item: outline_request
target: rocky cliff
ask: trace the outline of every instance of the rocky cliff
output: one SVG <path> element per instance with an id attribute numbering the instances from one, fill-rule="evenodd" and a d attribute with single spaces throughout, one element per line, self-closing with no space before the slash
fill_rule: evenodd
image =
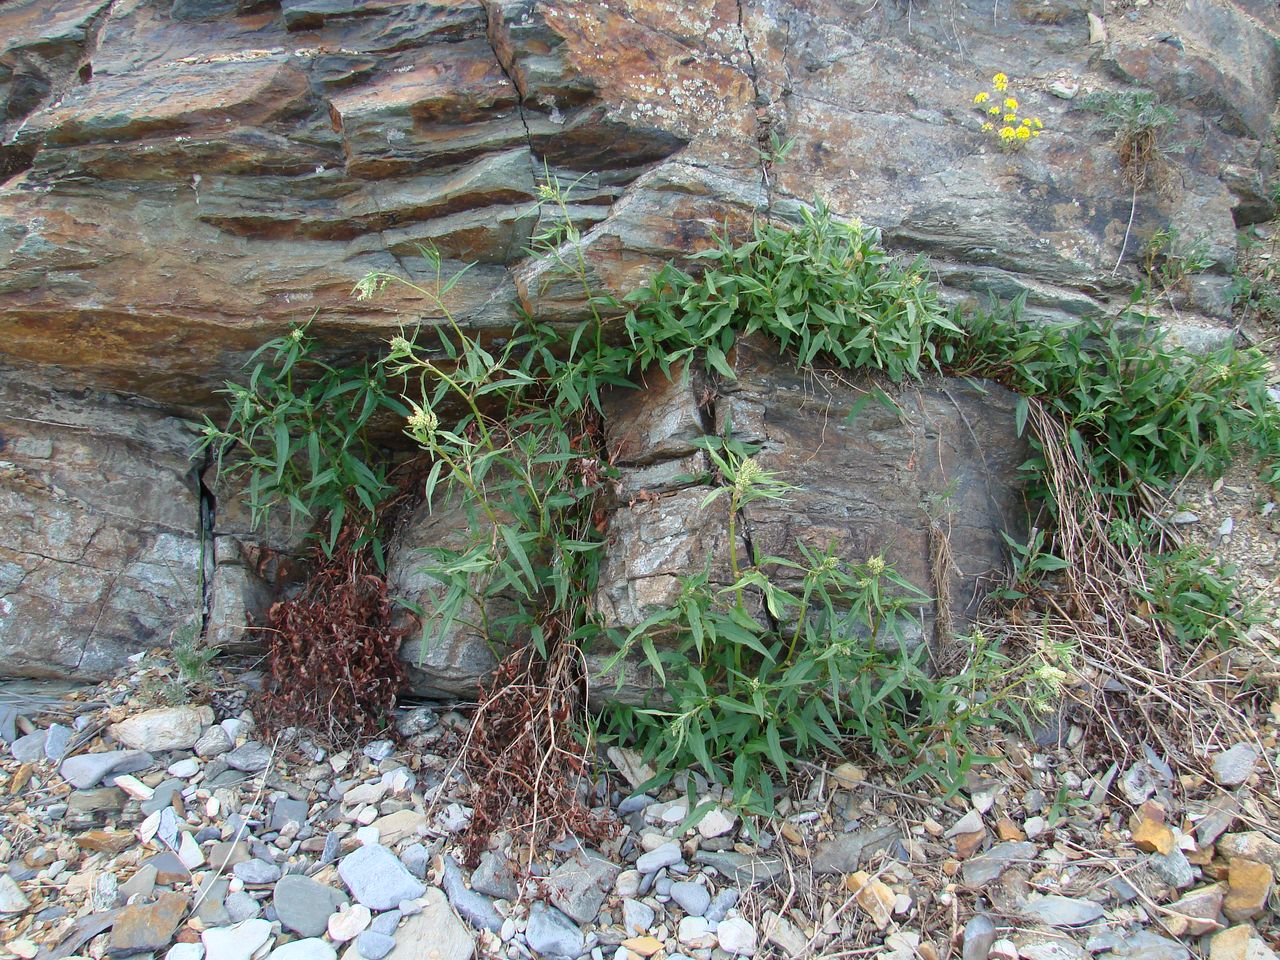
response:
<path id="1" fill-rule="evenodd" d="M 554 322 L 581 316 L 580 292 L 545 279 L 525 253 L 539 180 L 549 175 L 574 183 L 572 207 L 597 284 L 622 293 L 665 259 L 684 256 L 759 212 L 821 193 L 840 212 L 880 225 L 891 248 L 927 254 L 949 297 L 1026 296 L 1033 312 L 1057 317 L 1107 309 L 1133 289 L 1141 240 L 1169 224 L 1206 242 L 1214 265 L 1191 288 L 1181 316 L 1208 331 L 1225 312 L 1237 227 L 1270 215 L 1271 119 L 1280 78 L 1280 13 L 1260 0 L 1089 3 L 1084 0 L 881 0 L 709 0 L 705 3 L 558 0 L 8 0 L 0 3 L 0 351 L 7 369 L 0 426 L 0 670 L 100 672 L 126 652 L 168 637 L 210 582 L 224 611 L 260 603 L 256 553 L 224 502 L 202 552 L 199 473 L 186 470 L 186 437 L 170 415 L 217 409 L 215 391 L 262 341 L 313 315 L 339 349 L 366 350 L 400 323 L 439 320 L 405 294 L 356 303 L 349 290 L 371 268 L 416 272 L 415 244 L 433 242 L 451 264 L 477 263 L 450 293 L 452 310 L 472 328 L 500 335 L 521 308 Z M 1085 93 L 1140 85 L 1157 91 L 1177 116 L 1163 136 L 1168 176 L 1134 197 L 1108 136 L 1080 105 Z M 995 71 L 1008 72 L 1025 111 L 1042 117 L 1046 133 L 1022 151 L 1004 152 L 983 134 L 971 99 Z M 875 477 L 848 476 L 851 532 L 894 476 L 879 458 L 847 456 Z M 1004 422 L 978 399 L 965 418 Z M 795 140 L 785 163 L 775 163 L 771 144 Z M 201 558 L 228 558 L 210 577 Z M 788 518 L 761 518 L 781 532 Z"/>

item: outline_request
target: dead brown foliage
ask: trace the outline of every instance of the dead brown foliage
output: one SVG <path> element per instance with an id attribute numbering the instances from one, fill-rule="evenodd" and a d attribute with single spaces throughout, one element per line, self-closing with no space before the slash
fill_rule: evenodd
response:
<path id="1" fill-rule="evenodd" d="M 401 638 L 391 627 L 392 604 L 383 578 L 365 547 L 356 547 L 357 527 L 353 524 L 344 528 L 331 558 L 317 550 L 313 572 L 298 596 L 272 604 L 267 620 L 268 678 L 254 712 L 269 729 L 304 726 L 328 734 L 333 742 L 348 742 L 385 733 L 398 696 L 406 684 L 406 673 L 398 655 Z"/>
<path id="2" fill-rule="evenodd" d="M 591 750 L 576 738 L 585 706 L 585 676 L 581 652 L 572 643 L 555 641 L 545 658 L 530 643 L 512 652 L 499 665 L 477 706 L 461 762 L 472 784 L 473 815 L 463 840 L 467 865 L 475 867 L 495 831 L 506 831 L 533 850 L 570 833 L 589 842 L 600 842 L 613 833 L 614 825 L 608 810 L 594 811 L 588 806 Z"/>

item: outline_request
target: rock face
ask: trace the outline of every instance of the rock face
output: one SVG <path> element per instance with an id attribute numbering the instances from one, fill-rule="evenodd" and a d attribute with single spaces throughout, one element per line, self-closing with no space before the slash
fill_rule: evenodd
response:
<path id="1" fill-rule="evenodd" d="M 149 410 L 127 406 L 104 394 L 54 392 L 11 370 L 0 372 L 0 527 L 6 532 L 0 543 L 0 674 L 100 677 L 120 666 L 134 651 L 167 642 L 174 630 L 188 624 L 192 632 L 199 627 L 201 561 L 198 485 L 187 455 L 192 436 L 182 423 Z"/>
<path id="2" fill-rule="evenodd" d="M 946 379 L 884 394 L 885 402 L 864 402 L 877 388 L 872 380 L 795 370 L 766 339 L 741 340 L 731 358 L 738 380 L 713 386 L 696 377 L 667 379 L 654 370 L 644 390 L 619 390 L 606 399 L 606 431 L 611 460 L 619 470 L 617 505 L 610 515 L 596 606 L 610 626 L 629 628 L 677 600 L 681 577 L 710 564 L 713 584 L 729 585 L 727 500 L 703 505 L 709 490 L 694 479 L 712 466 L 693 441 L 732 425 L 736 436 L 762 446 L 757 462 L 797 487 L 784 502 L 759 501 L 746 505 L 737 548 L 741 558 L 772 556 L 801 561 L 798 543 L 820 552 L 832 545 L 840 557 L 854 561 L 881 554 L 927 595 L 946 598 L 946 619 L 961 627 L 982 596 L 979 581 L 1004 565 L 1001 529 L 1017 535 L 1027 515 L 1016 473 L 1028 452 L 1015 431 L 1013 395 L 996 385 Z M 471 693 L 495 658 L 474 626 L 481 618 L 471 609 L 460 624 L 422 652 L 415 642 L 402 648 L 417 692 L 428 695 Z M 464 522 L 460 510 L 421 510 L 397 535 L 390 569 L 391 587 L 429 612 L 441 587 L 417 570 L 417 548 L 456 542 Z M 908 637 L 908 642 L 934 641 L 939 611 L 934 603 L 918 611 L 924 631 Z M 637 662 L 627 665 L 626 699 L 639 699 L 649 679 Z M 951 563 L 938 569 L 933 564 L 944 539 L 950 546 Z M 590 651 L 588 656 L 599 668 L 613 651 Z M 506 614 L 505 603 L 488 610 L 491 621 Z M 788 584 L 791 570 L 773 571 L 777 582 Z M 612 697 L 613 683 L 603 682 L 597 690 Z"/>
<path id="3" fill-rule="evenodd" d="M 160 574 L 198 564 L 199 488 L 183 462 L 181 429 L 144 405 L 179 413 L 219 408 L 215 391 L 263 341 L 310 317 L 338 351 L 369 352 L 401 323 L 442 320 L 406 290 L 357 303 L 350 289 L 371 268 L 425 275 L 415 245 L 436 244 L 448 269 L 476 264 L 448 294 L 450 311 L 470 329 L 501 336 L 522 309 L 553 323 L 583 316 L 583 293 L 523 252 L 535 229 L 538 181 L 549 173 L 574 185 L 570 208 L 595 285 L 623 294 L 661 262 L 705 247 L 715 230 L 738 234 L 757 211 L 782 211 L 820 193 L 838 213 L 875 223 L 895 250 L 927 254 L 949 298 L 1024 295 L 1033 314 L 1070 317 L 1125 302 L 1136 279 L 1139 243 L 1167 224 L 1206 240 L 1215 262 L 1192 286 L 1180 315 L 1199 323 L 1224 313 L 1237 226 L 1270 216 L 1268 122 L 1280 82 L 1280 14 L 1260 0 L 1174 0 L 1107 21 L 1107 42 L 1090 46 L 1086 3 L 965 0 L 939 8 L 878 4 L 851 17 L 846 1 L 719 0 L 698 5 L 562 0 L 394 0 L 365 4 L 311 0 L 11 0 L 0 8 L 0 361 L 57 386 L 66 424 L 102 423 L 82 435 L 15 408 L 4 448 L 4 518 L 33 515 L 3 547 L 0 670 L 94 674 L 173 631 L 190 612 L 197 577 Z M 767 455 L 812 491 L 785 514 L 760 509 L 750 522 L 761 545 L 832 536 L 854 552 L 872 549 L 903 522 L 875 507 L 888 492 L 899 506 L 944 491 L 956 445 L 1007 419 L 1000 400 L 928 387 L 905 404 L 921 425 L 886 442 L 870 433 L 819 469 L 771 439 Z M 1159 91 L 1178 117 L 1165 136 L 1177 189 L 1141 192 L 1118 273 L 1132 197 L 1109 137 L 1080 105 L 1088 92 L 1121 90 L 1133 82 Z M 221 496 L 205 598 L 211 637 L 236 642 L 281 584 L 276 537 L 247 538 Z M 654 572 L 714 545 L 718 520 L 694 510 L 694 494 L 667 489 L 659 513 L 702 533 L 698 545 L 621 512 L 613 521 L 620 536 L 649 540 Z M 1003 152 L 981 133 L 971 98 L 997 70 L 1009 73 L 1025 114 L 1043 117 L 1045 134 L 1022 151 Z M 991 557 L 972 478 L 955 495 L 965 578 Z M 621 622 L 661 597 L 662 579 L 634 564 L 602 594 Z M 806 470 L 882 469 L 866 480 L 865 490 L 833 511 L 830 478 Z M 629 476 L 637 489 L 660 489 L 683 469 L 657 448 Z M 901 467 L 933 418 L 945 447 L 935 463 Z M 914 522 L 895 559 L 912 575 L 921 572 L 925 528 Z M 425 667 L 423 683 L 446 688 L 446 673 L 483 670 L 482 659 Z M 785 398 L 763 412 L 811 431 Z M 130 489 L 127 503 L 85 493 L 85 477 L 104 490 Z M 768 155 L 772 136 L 794 143 L 784 164 Z M 748 384 L 723 409 L 759 407 Z M 121 408 L 78 390 L 114 391 L 130 398 Z"/>

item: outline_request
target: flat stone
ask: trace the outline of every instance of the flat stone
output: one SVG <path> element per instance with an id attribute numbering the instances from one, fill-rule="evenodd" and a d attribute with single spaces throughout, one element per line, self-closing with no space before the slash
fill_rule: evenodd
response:
<path id="1" fill-rule="evenodd" d="M 120 896 L 126 901 L 135 896 L 143 899 L 149 898 L 155 888 L 158 871 L 154 864 L 144 864 L 137 869 L 129 880 L 119 886 Z"/>
<path id="2" fill-rule="evenodd" d="M 17 722 L 19 711 L 15 705 L 8 703 L 0 703 L 0 743 L 11 744 L 17 739 Z"/>
<path id="3" fill-rule="evenodd" d="M 202 705 L 166 707 L 148 710 L 111 725 L 110 732 L 117 741 L 133 749 L 151 752 L 159 752 L 192 748 L 206 727 L 213 722 L 214 715 L 210 707 Z"/>
<path id="4" fill-rule="evenodd" d="M 426 827 L 427 819 L 425 814 L 413 809 L 404 809 L 373 820 L 372 827 L 378 831 L 381 842 L 385 845 L 394 845 L 405 839 L 418 836 L 420 828 Z"/>
<path id="5" fill-rule="evenodd" d="M 367 929 L 372 919 L 371 911 L 362 904 L 354 904 L 345 906 L 329 917 L 327 927 L 328 936 L 334 943 L 343 943 L 351 940 Z"/>
<path id="6" fill-rule="evenodd" d="M 87 789 L 96 786 L 104 777 L 113 772 L 135 772 L 150 766 L 152 759 L 151 755 L 144 751 L 132 750 L 117 750 L 100 753 L 82 754 L 64 760 L 59 768 L 61 775 L 77 789 Z"/>
<path id="7" fill-rule="evenodd" d="M 338 866 L 338 873 L 354 897 L 372 910 L 385 910 L 394 908 L 403 900 L 411 900 L 422 896 L 425 888 L 388 849 L 379 845 L 362 846 L 341 860 Z"/>
<path id="8" fill-rule="evenodd" d="M 1169 905 L 1170 914 L 1162 918 L 1165 926 L 1173 936 L 1201 936 L 1222 928 L 1216 919 L 1221 911 L 1226 890 L 1223 884 L 1216 883 L 1190 891 L 1177 901 Z"/>
<path id="9" fill-rule="evenodd" d="M 1196 878 L 1195 869 L 1181 850 L 1176 848 L 1167 854 L 1154 853 L 1150 856 L 1148 862 L 1154 872 L 1169 884 L 1177 889 L 1184 889 L 1193 885 Z"/>
<path id="10" fill-rule="evenodd" d="M 309 811 L 309 804 L 304 800 L 298 800 L 288 797 L 284 797 L 276 800 L 272 808 L 272 812 L 268 828 L 273 831 L 280 831 L 290 822 L 296 823 L 299 827 L 307 822 Z"/>
<path id="11" fill-rule="evenodd" d="M 1209 960 L 1270 960 L 1269 956 L 1274 957 L 1259 938 L 1251 924 L 1241 924 L 1219 932 L 1212 937 L 1209 944 Z"/>
<path id="12" fill-rule="evenodd" d="M 1253 774 L 1260 756 L 1257 750 L 1249 744 L 1240 743 L 1214 756 L 1211 762 L 1214 779 L 1219 785 L 1229 787 L 1241 785 Z"/>
<path id="13" fill-rule="evenodd" d="M 231 751 L 234 746 L 234 741 L 222 725 L 215 724 L 209 727 L 197 740 L 193 746 L 194 751 L 198 757 L 209 759 L 221 756 Z"/>
<path id="14" fill-rule="evenodd" d="M 430 888 L 423 894 L 423 910 L 404 921 L 397 935 L 395 947 L 387 956 L 388 960 L 470 960 L 476 947 L 471 934 L 452 911 L 443 892 L 437 888 Z M 531 916 L 530 929 L 534 925 Z M 534 946 L 531 938 L 529 946 Z"/>
<path id="15" fill-rule="evenodd" d="M 30 908 L 31 902 L 8 873 L 0 873 L 0 915 L 11 915 L 21 913 Z"/>
<path id="16" fill-rule="evenodd" d="M 531 907 L 525 934 L 529 947 L 538 953 L 551 957 L 572 959 L 581 956 L 585 949 L 585 937 L 577 925 L 562 912 L 539 901 L 535 901 Z"/>
<path id="17" fill-rule="evenodd" d="M 893 909 L 896 901 L 896 895 L 890 887 L 877 877 L 873 877 L 864 871 L 859 871 L 847 876 L 845 883 L 846 887 L 855 897 L 858 904 L 873 920 L 881 931 L 886 930 L 892 918 Z"/>
<path id="18" fill-rule="evenodd" d="M 962 878 L 967 886 L 978 888 L 994 881 L 1012 864 L 1022 861 L 1032 861 L 1037 857 L 1038 847 L 1029 841 L 1008 841 L 996 844 L 983 855 L 967 860 L 962 867 Z"/>
<path id="19" fill-rule="evenodd" d="M 293 941 L 275 948 L 268 956 L 269 960 L 336 960 L 337 954 L 333 946 L 319 938 L 305 938 Z"/>
<path id="20" fill-rule="evenodd" d="M 518 885 L 506 857 L 492 851 L 487 851 L 482 855 L 478 865 L 471 875 L 471 888 L 481 894 L 501 899 L 514 900 L 518 895 Z"/>
<path id="21" fill-rule="evenodd" d="M 756 952 L 758 940 L 755 928 L 745 919 L 741 917 L 733 917 L 720 922 L 717 927 L 716 934 L 721 949 L 732 955 L 751 956 Z"/>
<path id="22" fill-rule="evenodd" d="M 719 891 L 713 899 L 710 906 L 704 914 L 704 918 L 710 923 L 717 923 L 726 917 L 729 911 L 737 905 L 740 896 L 736 889 L 726 888 Z"/>
<path id="23" fill-rule="evenodd" d="M 119 853 L 136 843 L 136 837 L 131 831 L 117 830 L 94 829 L 78 834 L 74 839 L 75 844 L 85 850 L 115 854 Z"/>
<path id="24" fill-rule="evenodd" d="M 1220 854 L 1227 858 L 1236 857 L 1268 864 L 1275 871 L 1280 871 L 1280 844 L 1258 831 L 1251 831 L 1239 833 L 1227 834 L 1218 841 L 1217 847 Z"/>
<path id="25" fill-rule="evenodd" d="M 178 926 L 185 917 L 189 901 L 186 896 L 176 893 L 165 893 L 160 895 L 154 903 L 125 906 L 118 914 L 109 940 L 108 953 L 114 957 L 124 957 L 142 953 L 153 953 L 168 946 Z"/>
<path id="26" fill-rule="evenodd" d="M 165 955 L 165 960 L 203 960 L 205 953 L 205 946 L 201 943 L 191 943 L 179 942 L 171 947 Z"/>
<path id="27" fill-rule="evenodd" d="M 280 922 L 287 928 L 305 937 L 320 937 L 326 932 L 328 919 L 346 899 L 340 891 L 298 874 L 286 874 L 275 885 L 272 902 Z"/>
<path id="28" fill-rule="evenodd" d="M 72 731 L 62 724 L 54 723 L 46 731 L 47 735 L 44 747 L 44 754 L 46 759 L 55 762 L 61 761 L 64 757 L 72 736 Z"/>
<path id="29" fill-rule="evenodd" d="M 1081 926 L 1098 920 L 1104 912 L 1100 905 L 1092 901 L 1055 895 L 1047 895 L 1027 900 L 1021 905 L 1020 910 L 1023 915 L 1051 926 L 1064 926 L 1068 927 Z"/>
<path id="30" fill-rule="evenodd" d="M 993 921 L 986 914 L 976 914 L 966 924 L 963 931 L 962 952 L 962 960 L 986 960 L 996 939 L 997 929 Z"/>
<path id="31" fill-rule="evenodd" d="M 228 894 L 224 901 L 224 908 L 233 923 L 237 923 L 256 918 L 260 916 L 262 911 L 260 904 L 254 897 L 244 891 L 238 891 Z"/>
<path id="32" fill-rule="evenodd" d="M 1131 829 L 1134 845 L 1145 852 L 1151 853 L 1170 854 L 1177 846 L 1177 841 L 1170 827 L 1148 816 L 1138 816 Z"/>
<path id="33" fill-rule="evenodd" d="M 1233 856 L 1229 861 L 1228 876 L 1228 891 L 1223 904 L 1223 912 L 1227 919 L 1237 924 L 1255 918 L 1264 911 L 1274 882 L 1273 870 L 1269 865 Z"/>
<path id="34" fill-rule="evenodd" d="M 490 898 L 473 889 L 468 889 L 463 881 L 461 870 L 455 860 L 450 856 L 445 856 L 444 861 L 442 884 L 451 905 L 462 918 L 476 927 L 488 929 L 494 932 L 500 931 L 503 919 L 494 906 Z"/>
<path id="35" fill-rule="evenodd" d="M 247 861 L 235 864 L 232 868 L 233 874 L 248 885 L 268 885 L 273 884 L 280 880 L 282 872 L 279 866 L 259 859 L 251 859 Z"/>
<path id="36" fill-rule="evenodd" d="M 249 741 L 224 755 L 225 762 L 233 769 L 248 773 L 259 772 L 266 769 L 271 761 L 271 750 L 264 745 L 255 741 Z"/>
<path id="37" fill-rule="evenodd" d="M 681 945 L 692 950 L 708 950 L 714 947 L 717 941 L 715 935 L 706 919 L 702 917 L 685 917 L 678 922 L 676 933 L 676 938 Z"/>
<path id="38" fill-rule="evenodd" d="M 686 881 L 672 883 L 670 896 L 688 915 L 697 916 L 703 916 L 710 905 L 712 897 L 706 886 L 702 884 Z"/>
<path id="39" fill-rule="evenodd" d="M 618 866 L 590 850 L 578 849 L 570 858 L 553 870 L 546 882 L 552 904 L 580 924 L 588 923 L 595 919 L 620 870 Z M 679 847 L 675 844 L 677 857 L 676 863 L 679 858 Z"/>
<path id="40" fill-rule="evenodd" d="M 249 960 L 272 936 L 272 924 L 264 919 L 251 919 L 231 926 L 206 929 L 201 933 L 201 940 L 204 946 L 207 960 Z"/>
<path id="41" fill-rule="evenodd" d="M 1098 960 L 1190 960 L 1191 954 L 1187 948 L 1178 942 L 1146 930 L 1136 930 L 1123 936 L 1120 945 L 1116 949 L 1103 953 Z"/>
<path id="42" fill-rule="evenodd" d="M 648 905 L 631 897 L 623 901 L 622 907 L 624 928 L 629 935 L 634 936 L 647 932 L 655 922 L 656 916 L 654 909 Z"/>
<path id="43" fill-rule="evenodd" d="M 140 808 L 144 814 L 151 814 L 172 806 L 174 796 L 181 793 L 187 786 L 186 782 L 182 779 L 174 777 L 163 781 L 154 788 L 151 796 L 140 803 Z"/>
<path id="44" fill-rule="evenodd" d="M 383 960 L 392 950 L 396 945 L 396 939 L 392 936 L 370 930 L 362 933 L 356 938 L 356 949 L 363 960 Z"/>
<path id="45" fill-rule="evenodd" d="M 42 729 L 20 737 L 10 743 L 10 754 L 21 763 L 36 763 L 45 759 L 45 746 L 48 735 L 48 730 Z"/>
<path id="46" fill-rule="evenodd" d="M 636 862 L 635 867 L 643 874 L 654 873 L 663 868 L 679 863 L 683 858 L 683 853 L 679 844 L 673 841 L 664 843 L 655 849 L 640 856 Z"/>
<path id="47" fill-rule="evenodd" d="M 697 863 L 712 867 L 733 884 L 740 886 L 750 886 L 768 882 L 782 875 L 786 869 L 781 858 L 765 856 L 752 856 L 732 851 L 712 851 L 698 850 L 694 857 Z"/>
<path id="48" fill-rule="evenodd" d="M 840 834 L 819 844 L 815 851 L 812 862 L 812 868 L 815 874 L 843 874 L 856 871 L 874 855 L 890 848 L 901 835 L 897 827 L 888 826 L 869 830 L 861 830 Z"/>
<path id="49" fill-rule="evenodd" d="M 736 827 L 738 820 L 736 814 L 719 807 L 715 807 L 703 816 L 697 826 L 698 833 L 705 839 L 714 839 L 731 833 Z"/>
<path id="50" fill-rule="evenodd" d="M 144 861 L 144 865 L 153 866 L 157 870 L 156 883 L 163 885 L 168 885 L 183 882 L 190 878 L 190 872 L 182 863 L 174 853 L 166 850 Z"/>
<path id="51" fill-rule="evenodd" d="M 413 876 L 419 879 L 425 879 L 431 855 L 427 847 L 420 843 L 415 843 L 403 849 L 400 856 L 401 861 Z M 326 844 L 326 852 L 328 848 Z"/>

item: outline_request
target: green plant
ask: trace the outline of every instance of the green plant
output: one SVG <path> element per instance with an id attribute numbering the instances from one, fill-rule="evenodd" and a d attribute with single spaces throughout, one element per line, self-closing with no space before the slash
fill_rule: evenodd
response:
<path id="1" fill-rule="evenodd" d="M 1214 261 L 1210 253 L 1207 236 L 1201 235 L 1190 241 L 1183 238 L 1177 228 L 1171 226 L 1156 231 L 1144 246 L 1143 253 L 1144 268 L 1148 276 L 1167 290 L 1177 287 L 1185 287 L 1190 277 L 1205 271 L 1213 265 Z"/>
<path id="2" fill-rule="evenodd" d="M 1153 181 L 1158 174 L 1162 159 L 1159 131 L 1176 122 L 1176 113 L 1169 107 L 1161 103 L 1155 93 L 1147 91 L 1096 92 L 1083 99 L 1082 106 L 1099 114 L 1101 127 L 1112 133 L 1125 175 L 1138 190 Z"/>
<path id="3" fill-rule="evenodd" d="M 905 266 L 880 248 L 878 231 L 859 222 L 840 222 L 820 200 L 801 212 L 801 223 L 790 228 L 769 222 L 756 222 L 751 241 L 735 245 L 722 236 L 715 247 L 696 255 L 707 264 L 698 278 L 669 265 L 625 299 L 627 333 L 635 353 L 630 365 L 643 369 L 655 363 L 667 375 L 674 365 L 694 358 L 722 376 L 734 377 L 725 357 L 738 335 L 765 332 L 804 366 L 821 359 L 848 368 L 870 368 L 883 371 L 896 383 L 937 367 L 933 343 L 943 334 L 960 332 L 940 305 L 920 259 Z"/>
<path id="4" fill-rule="evenodd" d="M 981 91 L 973 97 L 973 104 L 981 111 L 984 118 L 981 128 L 982 132 L 990 134 L 1004 149 L 1011 150 L 1019 149 L 1035 138 L 1040 137 L 1045 125 L 1039 117 L 1020 116 L 1018 112 L 1022 104 L 1008 91 L 1009 81 L 1006 74 L 999 72 L 992 77 L 990 90 Z"/>
<path id="5" fill-rule="evenodd" d="M 378 506 L 393 489 L 387 479 L 386 457 L 380 455 L 368 429 L 372 417 L 383 409 L 407 416 L 408 408 L 390 392 L 384 367 L 367 362 L 338 368 L 317 358 L 315 341 L 305 324 L 261 346 L 251 357 L 252 368 L 246 384 L 228 383 L 222 392 L 228 396 L 230 409 L 226 427 L 219 427 L 206 417 L 197 454 L 209 452 L 221 476 L 247 476 L 246 495 L 255 527 L 265 524 L 273 508 L 284 505 L 293 523 L 329 517 L 328 532 L 319 542 L 327 555 L 332 553 L 345 521 L 358 519 L 363 529 L 359 542 L 370 544 L 381 567 L 382 548 L 375 517 Z"/>
<path id="6" fill-rule="evenodd" d="M 1149 558 L 1149 568 L 1152 574 L 1150 590 L 1144 593 L 1154 615 L 1166 624 L 1178 640 L 1192 645 L 1210 639 L 1218 649 L 1227 649 L 1253 626 L 1262 622 L 1255 605 L 1241 601 L 1242 594 L 1235 567 L 1213 556 L 1200 546 L 1187 546 Z"/>

